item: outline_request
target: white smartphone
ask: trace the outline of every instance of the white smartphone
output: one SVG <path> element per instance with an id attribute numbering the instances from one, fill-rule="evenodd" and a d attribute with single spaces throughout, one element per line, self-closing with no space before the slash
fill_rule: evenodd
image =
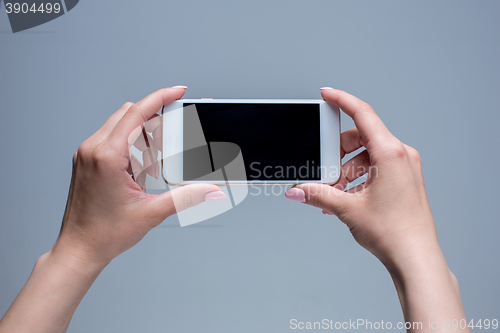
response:
<path id="1" fill-rule="evenodd" d="M 314 182 L 332 184 L 338 181 L 340 174 L 341 157 L 340 146 L 340 114 L 339 109 L 323 100 L 233 99 L 186 99 L 175 101 L 165 106 L 162 111 L 163 126 L 162 171 L 164 180 L 171 185 L 180 185 L 204 182 L 220 185 L 241 184 L 263 185 Z"/>

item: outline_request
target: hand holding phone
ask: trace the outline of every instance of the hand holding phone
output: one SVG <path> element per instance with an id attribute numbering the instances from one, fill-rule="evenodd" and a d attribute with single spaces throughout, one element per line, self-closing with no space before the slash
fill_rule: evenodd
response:
<path id="1" fill-rule="evenodd" d="M 154 227 L 162 222 L 169 216 L 204 201 L 216 192 L 223 194 L 218 186 L 211 184 L 195 184 L 156 195 L 147 193 L 133 180 L 129 150 L 132 143 L 136 142 L 137 135 L 130 143 L 132 134 L 137 131 L 141 134 L 144 121 L 152 118 L 162 106 L 180 98 L 184 93 L 185 87 L 173 87 L 159 90 L 136 103 L 127 103 L 114 113 L 96 133 L 82 143 L 74 157 L 73 174 L 66 212 L 64 217 L 60 235 L 53 249 L 72 254 L 89 262 L 99 261 L 104 264 L 134 245 Z M 154 175 L 156 171 L 146 164 L 146 171 Z M 144 149 L 147 154 L 151 153 L 151 149 Z M 177 200 L 175 206 L 173 200 L 174 194 Z M 148 125 L 154 125 L 154 121 Z"/>
<path id="2" fill-rule="evenodd" d="M 162 106 L 182 97 L 185 87 L 173 87 L 159 90 L 136 103 L 126 103 L 108 119 L 104 125 L 81 145 L 73 158 L 73 171 L 67 204 L 59 236 L 51 250 L 39 258 L 28 281 L 23 289 L 0 322 L 0 332 L 65 332 L 76 308 L 98 275 L 113 258 L 133 246 L 151 230 L 169 216 L 179 211 L 207 200 L 224 199 L 226 195 L 214 184 L 200 184 L 190 185 L 157 195 L 145 193 L 132 178 L 129 172 L 129 161 L 130 134 L 158 111 Z M 174 204 L 172 198 L 174 192 L 179 204 Z"/>
<path id="3" fill-rule="evenodd" d="M 457 280 L 449 268 L 439 245 L 433 218 L 428 202 L 422 173 L 420 156 L 414 148 L 404 144 L 393 136 L 368 104 L 345 92 L 329 88 L 322 88 L 322 95 L 327 101 L 339 107 L 354 120 L 356 127 L 342 133 L 342 157 L 362 147 L 367 148 L 342 166 L 342 174 L 338 183 L 333 186 L 322 184 L 301 184 L 287 190 L 286 194 L 288 198 L 321 208 L 326 213 L 337 215 L 340 220 L 345 223 L 358 243 L 372 253 L 385 265 L 392 277 L 400 298 L 406 322 L 411 323 L 420 322 L 425 330 L 431 317 L 433 322 L 441 323 L 439 332 L 447 330 L 442 325 L 452 318 L 458 322 L 466 324 L 458 331 L 469 332 L 466 318 L 461 301 Z M 368 176 L 367 181 L 347 191 L 343 191 L 347 184 L 367 172 Z"/>

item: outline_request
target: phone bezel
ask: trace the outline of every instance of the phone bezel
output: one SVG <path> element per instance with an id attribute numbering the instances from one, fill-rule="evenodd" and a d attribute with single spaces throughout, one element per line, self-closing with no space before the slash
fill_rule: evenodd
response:
<path id="1" fill-rule="evenodd" d="M 241 181 L 183 181 L 183 158 L 178 158 L 176 162 L 169 165 L 167 172 L 167 167 L 163 162 L 165 156 L 171 156 L 177 154 L 182 154 L 183 148 L 183 103 L 231 103 L 278 104 L 319 104 L 320 108 L 320 142 L 322 174 L 321 180 L 316 180 L 306 181 L 309 183 L 318 183 L 333 184 L 337 182 L 340 177 L 341 163 L 340 138 L 340 110 L 335 106 L 321 99 L 180 99 L 162 107 L 162 131 L 163 135 L 162 140 L 163 144 L 162 155 L 162 176 L 166 183 L 170 185 L 177 186 L 198 183 L 209 183 L 219 185 L 292 185 L 300 182 L 293 180 L 263 180 Z M 330 168 L 336 168 L 338 171 L 334 178 L 323 166 Z M 170 181 L 165 177 L 168 172 Z"/>

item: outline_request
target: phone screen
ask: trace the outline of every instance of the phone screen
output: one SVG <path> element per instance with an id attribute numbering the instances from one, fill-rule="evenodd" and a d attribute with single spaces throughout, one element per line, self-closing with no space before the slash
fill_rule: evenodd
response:
<path id="1" fill-rule="evenodd" d="M 247 179 L 230 179 L 249 181 L 294 181 L 321 180 L 320 104 L 272 104 L 250 103 L 246 104 L 234 103 L 184 103 L 184 107 L 194 105 L 207 143 L 207 149 L 199 149 L 190 153 L 184 153 L 183 162 L 183 178 L 187 181 L 196 179 L 203 175 L 207 175 L 216 169 L 218 162 L 213 160 L 212 151 L 214 143 L 221 142 L 233 143 L 240 148 L 244 163 Z M 185 143 L 193 134 L 192 126 L 188 126 L 185 119 L 183 129 L 183 139 Z M 206 159 L 207 153 L 211 160 L 210 165 L 200 160 Z M 206 177 L 202 179 L 220 181 L 220 179 L 212 179 Z M 186 110 L 183 115 L 187 117 Z"/>

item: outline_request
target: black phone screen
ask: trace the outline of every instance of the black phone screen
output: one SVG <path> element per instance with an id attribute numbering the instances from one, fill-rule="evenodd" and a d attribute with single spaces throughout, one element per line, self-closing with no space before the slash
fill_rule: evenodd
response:
<path id="1" fill-rule="evenodd" d="M 222 179 L 210 179 L 210 173 L 230 160 L 230 156 L 224 161 L 215 161 L 213 151 L 215 143 L 222 142 L 233 143 L 239 147 L 243 158 L 246 175 L 246 179 L 231 179 L 229 180 L 260 181 L 297 181 L 320 180 L 321 153 L 320 126 L 320 104 L 306 104 L 216 103 L 184 103 L 184 113 L 183 138 L 185 143 L 193 134 L 194 126 L 188 126 L 186 107 L 194 105 L 207 145 L 193 150 L 189 152 L 185 150 L 183 160 L 183 177 L 186 181 L 199 179 L 219 181 Z M 210 159 L 210 163 L 206 163 L 207 155 Z"/>

